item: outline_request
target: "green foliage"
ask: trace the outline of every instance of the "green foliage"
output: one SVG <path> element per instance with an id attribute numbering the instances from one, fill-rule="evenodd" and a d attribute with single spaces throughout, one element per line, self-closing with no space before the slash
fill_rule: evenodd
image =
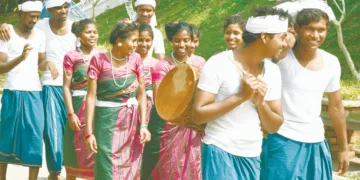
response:
<path id="1" fill-rule="evenodd" d="M 341 80 L 341 91 L 342 97 L 343 99 L 352 100 L 359 100 L 360 96 L 360 81 L 355 80 L 357 79 L 351 78 L 353 79 L 345 79 Z"/>
<path id="2" fill-rule="evenodd" d="M 185 21 L 196 25 L 201 29 L 200 46 L 195 53 L 207 59 L 212 56 L 215 52 L 219 52 L 226 49 L 226 45 L 223 39 L 223 22 L 226 16 L 235 14 L 239 14 L 246 20 L 253 8 L 257 6 L 270 6 L 275 4 L 275 1 L 257 0 L 258 1 L 240 0 L 209 0 L 205 1 L 183 0 L 162 0 L 157 8 L 157 16 L 158 28 L 162 31 L 165 41 L 166 52 L 171 53 L 171 47 L 165 36 L 164 28 L 167 23 L 177 21 Z M 352 0 L 346 0 L 347 13 L 343 28 L 344 42 L 351 54 L 356 67 L 360 69 L 360 47 L 356 39 L 360 40 L 360 31 L 357 30 L 360 28 L 360 1 Z M 100 36 L 99 43 L 102 44 L 108 41 L 110 31 L 115 22 L 128 16 L 124 5 L 107 12 L 97 17 L 97 21 L 99 28 Z M 321 48 L 335 55 L 339 58 L 342 68 L 342 79 L 351 79 L 352 77 L 344 56 L 337 44 L 337 34 L 334 27 L 331 24 L 327 39 Z M 328 1 L 331 6 L 339 19 L 339 14 L 337 8 L 329 1 Z"/>

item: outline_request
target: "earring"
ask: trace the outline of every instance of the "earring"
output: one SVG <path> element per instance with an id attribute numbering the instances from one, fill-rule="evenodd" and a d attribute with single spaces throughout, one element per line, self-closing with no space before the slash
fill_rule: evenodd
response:
<path id="1" fill-rule="evenodd" d="M 119 48 L 121 45 L 122 47 L 122 43 L 118 43 Z"/>

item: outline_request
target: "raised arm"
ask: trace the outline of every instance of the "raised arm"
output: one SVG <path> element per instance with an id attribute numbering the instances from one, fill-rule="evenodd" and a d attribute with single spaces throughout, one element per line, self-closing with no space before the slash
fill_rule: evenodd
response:
<path id="1" fill-rule="evenodd" d="M 4 40 L 6 41 L 10 40 L 11 36 L 10 38 L 10 28 L 8 24 L 4 23 L 2 25 L 1 23 L 0 30 L 0 40 Z"/>
<path id="2" fill-rule="evenodd" d="M 216 94 L 210 93 L 202 90 L 198 88 L 195 93 L 194 102 L 193 115 L 193 119 L 194 123 L 199 124 L 208 123 L 206 122 L 212 121 L 224 115 L 238 106 L 249 99 L 254 95 L 255 91 L 258 87 L 256 78 L 250 74 L 248 74 L 242 78 L 241 87 L 240 92 L 234 95 L 232 95 L 222 101 L 214 102 Z"/>
<path id="3" fill-rule="evenodd" d="M 7 60 L 8 57 L 6 53 L 0 52 L 0 73 L 6 73 L 10 71 L 27 58 L 28 55 L 32 48 L 28 45 L 28 44 L 24 46 L 22 54 L 18 57 L 12 60 L 8 61 Z"/>

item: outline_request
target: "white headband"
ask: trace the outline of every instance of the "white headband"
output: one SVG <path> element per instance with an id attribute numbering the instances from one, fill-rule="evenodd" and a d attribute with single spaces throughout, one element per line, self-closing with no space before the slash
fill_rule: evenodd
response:
<path id="1" fill-rule="evenodd" d="M 135 3 L 135 7 L 142 5 L 149 5 L 153 7 L 154 8 L 156 8 L 156 4 L 155 0 L 137 0 Z"/>
<path id="2" fill-rule="evenodd" d="M 66 3 L 70 3 L 72 1 L 70 0 L 47 0 L 46 3 L 46 7 L 47 9 L 55 7 L 57 7 L 61 6 Z"/>
<path id="3" fill-rule="evenodd" d="M 288 28 L 288 20 L 287 18 L 283 20 L 280 19 L 279 15 L 268 15 L 270 16 L 250 17 L 248 20 L 246 24 L 246 29 L 247 31 L 255 34 L 262 33 L 280 33 L 287 32 Z"/>
<path id="4" fill-rule="evenodd" d="M 304 9 L 318 9 L 324 12 L 328 15 L 330 21 L 332 21 L 336 19 L 334 14 L 331 8 L 327 4 L 322 1 L 318 0 L 302 0 L 304 1 L 288 2 L 282 3 L 276 6 L 275 8 L 282 9 L 285 11 L 289 11 L 287 12 L 292 16 L 293 20 L 293 22 L 296 22 L 296 17 L 298 13 L 299 12 Z"/>
<path id="5" fill-rule="evenodd" d="M 37 12 L 41 12 L 42 10 L 42 2 L 40 1 L 28 1 L 18 5 L 18 7 L 19 11 L 28 12 L 32 12 L 36 11 Z"/>

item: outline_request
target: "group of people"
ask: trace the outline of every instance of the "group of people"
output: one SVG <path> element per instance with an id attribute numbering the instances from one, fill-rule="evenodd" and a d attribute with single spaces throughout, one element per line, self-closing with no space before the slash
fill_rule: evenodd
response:
<path id="1" fill-rule="evenodd" d="M 178 180 L 261 179 L 332 179 L 332 166 L 329 148 L 324 137 L 324 127 L 320 117 L 322 96 L 325 91 L 329 99 L 329 113 L 341 145 L 338 169 L 342 175 L 349 166 L 345 116 L 340 93 L 340 82 L 341 67 L 336 57 L 318 48 L 324 41 L 333 16 L 324 2 L 287 2 L 274 7 L 260 7 L 254 10 L 246 22 L 237 14 L 228 16 L 224 22 L 224 39 L 228 48 L 222 52 L 215 53 L 208 61 L 194 54 L 199 45 L 200 31 L 196 26 L 185 22 L 169 22 L 165 28 L 166 37 L 173 49 L 166 57 L 162 33 L 150 23 L 156 9 L 156 2 L 152 0 L 137 0 L 135 4 L 137 15 L 135 23 L 125 18 L 114 25 L 109 38 L 111 49 L 107 50 L 97 47 L 98 33 L 96 23 L 89 19 L 72 22 L 67 18 L 70 2 L 66 0 L 46 0 L 46 7 L 52 17 L 39 20 L 43 2 L 36 0 L 25 0 L 19 7 L 19 21 L 16 25 L 4 24 L 0 25 L 0 73 L 7 73 L 3 90 L 0 129 L 0 179 L 5 180 L 7 164 L 18 164 L 29 167 L 29 180 L 36 180 L 42 163 L 42 146 L 44 141 L 49 179 L 59 179 L 63 164 L 66 170 L 66 179 L 72 180 L 77 178 L 107 180 L 114 179 L 174 179 Z M 184 62 L 202 70 L 194 96 L 193 123 L 206 125 L 204 134 L 162 119 L 157 112 L 154 101 L 160 82 L 171 69 Z M 43 71 L 41 80 L 37 71 Z"/>

